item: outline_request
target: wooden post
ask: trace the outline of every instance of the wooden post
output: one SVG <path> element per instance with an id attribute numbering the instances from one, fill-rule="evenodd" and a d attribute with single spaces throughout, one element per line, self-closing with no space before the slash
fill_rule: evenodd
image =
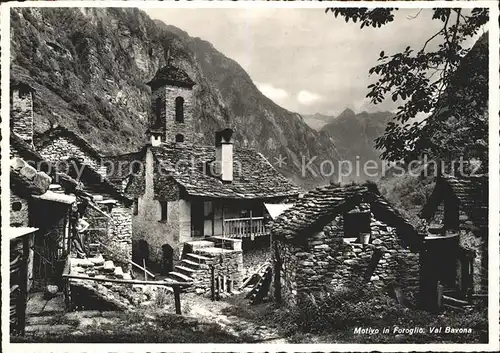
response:
<path id="1" fill-rule="evenodd" d="M 221 206 L 222 222 L 222 235 L 225 236 L 226 234 L 225 223 L 225 219 L 224 215 L 225 209 L 224 204 L 225 203 L 221 202 Z"/>
<path id="2" fill-rule="evenodd" d="M 19 315 L 19 328 L 22 335 L 25 333 L 26 319 L 27 296 L 28 272 L 27 265 L 28 267 L 29 247 L 29 236 L 25 235 L 22 240 L 22 253 L 22 260 L 20 270 L 20 275 L 21 279 L 20 284 L 21 289 L 20 298 L 20 306 L 18 311 Z"/>
<path id="3" fill-rule="evenodd" d="M 253 228 L 253 218 L 252 220 L 253 216 L 252 209 L 250 209 L 250 232 L 251 240 L 253 241 L 255 238 L 255 236 Z"/>
<path id="4" fill-rule="evenodd" d="M 437 305 L 438 311 L 442 306 L 443 302 L 443 298 L 444 286 L 440 284 L 439 280 L 437 283 Z"/>
<path id="5" fill-rule="evenodd" d="M 211 274 L 211 300 L 214 301 L 215 301 L 215 269 L 213 265 L 210 266 Z"/>
<path id="6" fill-rule="evenodd" d="M 147 281 L 147 272 L 146 267 L 145 258 L 143 258 L 143 262 L 144 274 L 145 281 Z"/>
<path id="7" fill-rule="evenodd" d="M 180 292 L 180 288 L 179 286 L 175 286 L 173 287 L 174 293 L 175 306 L 176 314 L 181 315 L 181 311 Z"/>
<path id="8" fill-rule="evenodd" d="M 277 242 L 274 242 L 275 246 L 274 247 L 275 258 L 274 259 L 274 295 L 277 306 L 282 304 L 281 287 L 281 260 L 280 256 Z"/>

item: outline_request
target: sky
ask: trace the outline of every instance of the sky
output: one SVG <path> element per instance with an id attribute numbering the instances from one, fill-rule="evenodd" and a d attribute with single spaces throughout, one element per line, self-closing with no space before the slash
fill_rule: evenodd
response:
<path id="1" fill-rule="evenodd" d="M 393 22 L 380 28 L 360 28 L 359 24 L 348 23 L 342 18 L 335 18 L 332 13 L 325 14 L 323 9 L 260 8 L 248 9 L 144 9 L 150 16 L 186 31 L 189 35 L 209 41 L 219 51 L 238 62 L 247 72 L 262 93 L 284 108 L 302 114 L 316 114 L 336 115 L 348 107 L 356 112 L 394 111 L 397 105 L 390 99 L 374 106 L 366 97 L 368 85 L 374 82 L 376 77 L 369 78 L 368 71 L 375 64 L 381 50 L 388 54 L 404 50 L 409 45 L 419 50 L 428 38 L 439 30 L 439 21 L 431 20 L 432 9 L 424 9 L 416 16 L 419 9 L 399 9 Z"/>

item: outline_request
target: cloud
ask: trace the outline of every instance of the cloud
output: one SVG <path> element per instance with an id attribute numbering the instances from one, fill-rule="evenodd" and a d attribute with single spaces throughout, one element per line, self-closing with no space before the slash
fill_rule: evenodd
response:
<path id="1" fill-rule="evenodd" d="M 304 90 L 302 90 L 297 94 L 297 98 L 298 102 L 304 105 L 309 105 L 314 103 L 321 99 L 321 96 L 311 92 Z"/>
<path id="2" fill-rule="evenodd" d="M 257 82 L 255 83 L 257 87 L 263 94 L 269 98 L 274 101 L 278 101 L 286 99 L 288 97 L 288 93 L 283 89 L 275 87 L 273 85 L 266 83 L 259 83 Z"/>

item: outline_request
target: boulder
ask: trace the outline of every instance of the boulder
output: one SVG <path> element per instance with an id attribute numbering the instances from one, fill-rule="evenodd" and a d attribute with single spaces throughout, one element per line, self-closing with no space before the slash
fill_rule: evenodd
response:
<path id="1" fill-rule="evenodd" d="M 99 266 L 104 265 L 105 261 L 102 255 L 103 254 L 99 254 L 98 256 L 90 258 L 89 259 L 95 266 Z"/>
<path id="2" fill-rule="evenodd" d="M 372 242 L 373 245 L 381 245 L 383 243 L 382 240 L 378 239 L 374 239 Z"/>
<path id="3" fill-rule="evenodd" d="M 107 261 L 105 261 L 104 264 L 103 270 L 107 272 L 114 272 L 115 268 L 113 261 L 109 260 Z"/>
<path id="4" fill-rule="evenodd" d="M 45 288 L 44 294 L 45 298 L 51 298 L 55 296 L 58 292 L 59 290 L 58 286 L 54 285 L 47 285 Z"/>
<path id="5" fill-rule="evenodd" d="M 114 271 L 113 275 L 118 278 L 123 278 L 124 275 L 123 271 L 121 267 L 116 267 L 114 270 Z"/>

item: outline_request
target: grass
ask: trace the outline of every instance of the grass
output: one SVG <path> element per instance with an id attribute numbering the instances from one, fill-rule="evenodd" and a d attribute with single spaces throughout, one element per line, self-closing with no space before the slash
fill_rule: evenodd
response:
<path id="1" fill-rule="evenodd" d="M 109 318 L 111 321 L 66 331 L 32 335 L 11 338 L 12 343 L 141 343 L 238 343 L 246 341 L 246 337 L 237 337 L 226 332 L 216 324 L 200 322 L 193 318 L 162 312 L 136 311 L 138 312 L 118 312 L 113 316 Z M 54 321 L 58 324 L 69 323 L 61 318 Z"/>

